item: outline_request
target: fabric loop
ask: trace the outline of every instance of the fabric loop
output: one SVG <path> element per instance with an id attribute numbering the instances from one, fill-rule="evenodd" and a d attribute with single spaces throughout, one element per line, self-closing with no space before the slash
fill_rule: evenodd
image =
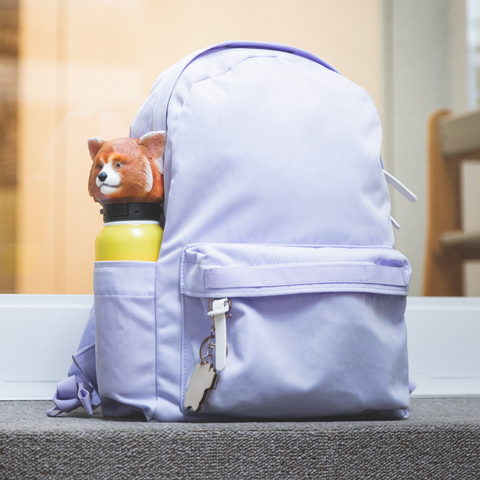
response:
<path id="1" fill-rule="evenodd" d="M 94 389 L 89 383 L 83 375 L 73 375 L 57 384 L 57 389 L 52 399 L 55 405 L 55 406 L 47 411 L 47 416 L 56 416 L 61 413 L 65 412 L 69 412 L 81 406 L 84 408 L 89 415 L 93 415 L 93 410 L 98 404 L 93 403 L 92 398 Z"/>
<path id="2" fill-rule="evenodd" d="M 81 386 L 79 385 L 78 397 L 83 407 L 89 415 L 93 415 L 92 401 L 91 397 L 90 392 Z"/>

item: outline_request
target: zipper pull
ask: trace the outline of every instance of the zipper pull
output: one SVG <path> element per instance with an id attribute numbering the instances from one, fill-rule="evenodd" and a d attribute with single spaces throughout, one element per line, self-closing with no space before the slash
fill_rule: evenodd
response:
<path id="1" fill-rule="evenodd" d="M 228 298 L 221 299 L 210 299 L 208 315 L 211 316 L 214 323 L 215 333 L 215 367 L 216 371 L 222 371 L 226 365 L 227 348 L 226 317 L 231 318 L 231 315 L 227 315 L 231 308 L 231 302 Z"/>
<path id="2" fill-rule="evenodd" d="M 398 230 L 402 229 L 401 228 L 399 223 L 391 216 L 390 217 L 391 222 L 395 229 L 396 228 Z"/>
<path id="3" fill-rule="evenodd" d="M 408 200 L 413 203 L 417 201 L 416 195 L 412 192 L 404 185 L 400 181 L 390 174 L 385 170 L 383 170 L 385 176 L 386 182 L 394 188 Z"/>

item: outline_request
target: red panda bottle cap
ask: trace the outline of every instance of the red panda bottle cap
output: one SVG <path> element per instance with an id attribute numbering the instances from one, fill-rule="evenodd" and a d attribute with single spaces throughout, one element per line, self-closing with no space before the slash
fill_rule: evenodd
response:
<path id="1" fill-rule="evenodd" d="M 165 132 L 161 131 L 148 132 L 137 140 L 127 137 L 106 141 L 96 137 L 88 139 L 88 146 L 92 162 L 88 185 L 89 192 L 95 201 L 103 206 L 104 227 L 97 236 L 95 244 L 95 261 L 143 261 L 154 262 L 158 260 L 163 233 L 163 229 L 160 224 L 164 219 L 161 203 L 163 199 L 163 155 L 165 144 Z"/>

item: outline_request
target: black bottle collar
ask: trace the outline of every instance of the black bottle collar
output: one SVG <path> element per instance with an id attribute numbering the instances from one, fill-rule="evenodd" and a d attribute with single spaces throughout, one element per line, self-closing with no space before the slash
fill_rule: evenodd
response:
<path id="1" fill-rule="evenodd" d="M 100 212 L 103 215 L 104 223 L 123 221 L 144 220 L 155 221 L 159 221 L 162 213 L 162 206 L 158 203 L 154 203 L 137 202 L 133 203 L 121 203 L 104 205 Z"/>

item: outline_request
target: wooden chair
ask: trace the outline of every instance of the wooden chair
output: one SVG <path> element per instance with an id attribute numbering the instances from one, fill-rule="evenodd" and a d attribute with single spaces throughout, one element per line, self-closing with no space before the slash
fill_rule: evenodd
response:
<path id="1" fill-rule="evenodd" d="M 463 233 L 461 223 L 461 193 L 462 195 L 460 168 L 462 160 L 480 160 L 480 110 L 462 115 L 453 115 L 447 110 L 440 110 L 432 114 L 429 120 L 429 132 L 428 148 L 429 152 L 428 169 L 429 193 L 427 244 L 423 293 L 428 296 L 462 296 L 464 292 L 462 263 L 466 260 L 480 259 L 480 233 Z"/>

